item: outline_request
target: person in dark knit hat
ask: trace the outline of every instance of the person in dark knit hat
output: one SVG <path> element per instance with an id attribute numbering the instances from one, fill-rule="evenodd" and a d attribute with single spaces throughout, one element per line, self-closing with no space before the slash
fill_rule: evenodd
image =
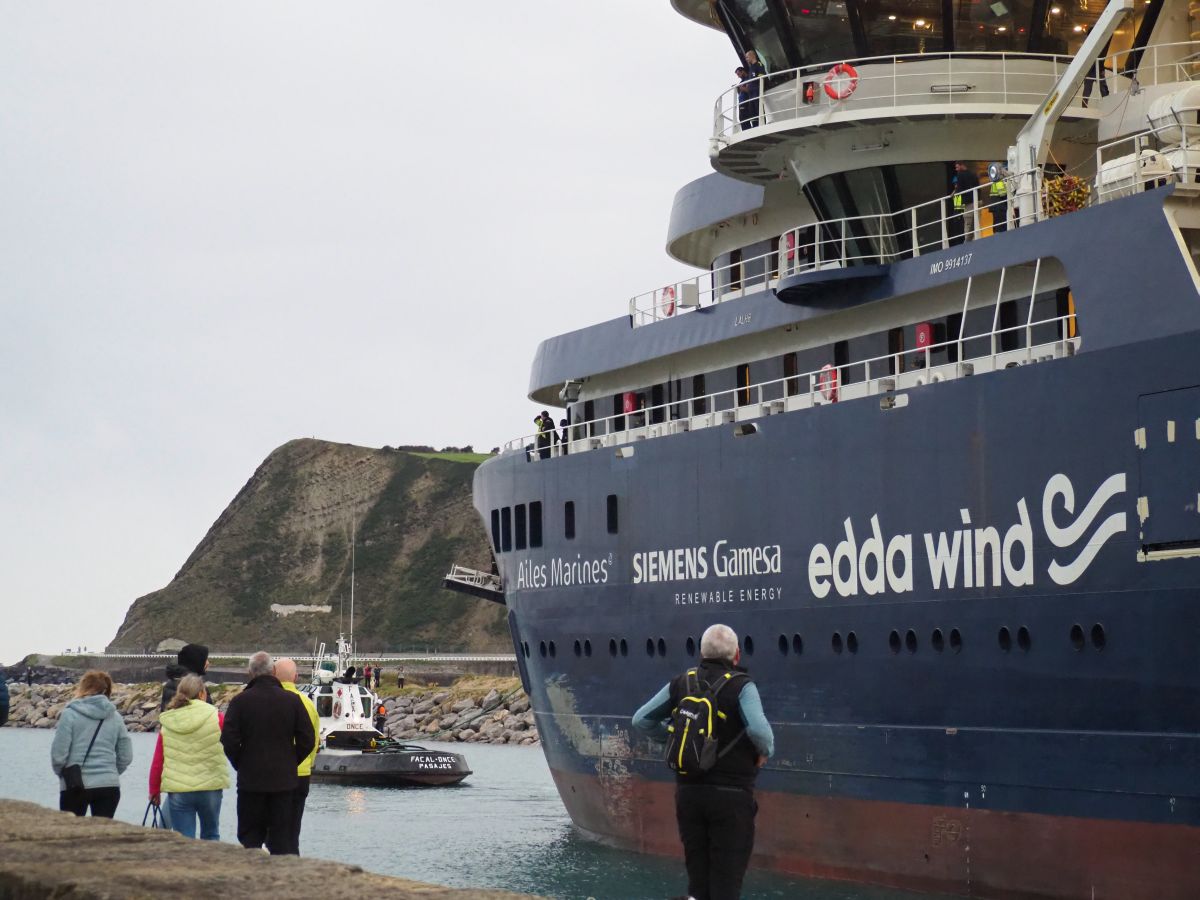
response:
<path id="1" fill-rule="evenodd" d="M 208 647 L 198 644 L 186 644 L 177 654 L 177 664 L 168 664 L 166 668 L 166 680 L 163 685 L 159 712 L 164 711 L 176 692 L 180 679 L 188 674 L 195 674 L 203 677 L 207 671 L 209 651 Z"/>

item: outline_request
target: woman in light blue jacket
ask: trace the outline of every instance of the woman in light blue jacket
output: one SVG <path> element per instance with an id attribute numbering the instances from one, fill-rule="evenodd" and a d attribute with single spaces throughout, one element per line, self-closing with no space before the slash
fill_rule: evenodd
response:
<path id="1" fill-rule="evenodd" d="M 110 700 L 113 684 L 111 677 L 105 672 L 92 670 L 85 673 L 75 691 L 75 697 L 60 715 L 51 749 L 51 767 L 60 780 L 60 809 L 83 817 L 90 808 L 93 817 L 113 818 L 120 798 L 120 775 L 131 765 L 132 746 L 121 715 Z M 78 765 L 81 769 L 82 789 L 69 789 L 63 769 Z"/>

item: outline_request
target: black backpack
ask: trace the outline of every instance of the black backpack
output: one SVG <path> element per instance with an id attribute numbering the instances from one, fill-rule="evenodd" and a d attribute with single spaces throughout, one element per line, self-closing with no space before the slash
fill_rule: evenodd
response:
<path id="1" fill-rule="evenodd" d="M 669 767 L 681 776 L 697 775 L 711 770 L 718 760 L 731 750 L 745 733 L 743 729 L 718 753 L 717 722 L 726 717 L 718 709 L 717 696 L 734 678 L 748 678 L 743 673 L 723 672 L 714 684 L 704 684 L 702 692 L 697 669 L 689 669 L 686 674 L 686 692 L 672 711 L 668 729 L 669 734 L 666 750 L 666 760 Z"/>

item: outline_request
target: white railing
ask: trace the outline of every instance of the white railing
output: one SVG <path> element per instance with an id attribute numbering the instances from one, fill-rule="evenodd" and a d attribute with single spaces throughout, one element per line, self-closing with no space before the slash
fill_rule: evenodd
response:
<path id="1" fill-rule="evenodd" d="M 495 574 L 478 570 L 455 564 L 444 579 L 465 585 L 497 592 L 503 592 L 502 582 L 499 576 Z"/>
<path id="2" fill-rule="evenodd" d="M 1027 222 L 1017 220 L 1014 199 L 1024 192 L 1041 193 L 1043 178 L 1040 170 L 1006 179 L 1006 194 L 993 195 L 991 182 L 896 212 L 828 220 L 791 229 L 781 235 L 779 249 L 639 294 L 629 299 L 629 314 L 634 328 L 687 313 L 700 307 L 743 297 L 750 293 L 775 287 L 781 278 L 816 270 L 889 263 L 950 247 L 1043 218 L 1040 211 Z"/>
<path id="3" fill-rule="evenodd" d="M 839 366 L 832 366 L 689 399 L 682 399 L 570 425 L 565 436 L 532 434 L 507 442 L 503 452 L 524 452 L 529 460 L 546 459 L 724 424 L 733 424 L 769 415 L 923 386 L 962 377 L 1074 355 L 1079 346 L 1074 313 L 1034 320 L 1040 261 L 1035 267 L 1026 323 L 1005 328 L 999 327 L 1003 287 L 1002 275 L 990 329 L 970 336 L 965 333 L 970 296 L 969 278 L 959 334 L 948 340 Z M 1034 344 L 1037 330 L 1054 327 L 1059 336 L 1052 340 Z M 954 362 L 935 363 L 934 355 L 953 348 Z M 1015 337 L 1024 346 L 1003 350 L 1006 334 Z"/>
<path id="4" fill-rule="evenodd" d="M 833 66 L 832 62 L 772 73 L 729 88 L 714 103 L 714 138 L 729 141 L 768 124 L 813 117 L 817 124 L 831 113 L 930 105 L 952 107 L 973 104 L 1008 104 L 1039 105 L 1061 76 L 1073 57 L 1065 55 L 1018 53 L 933 53 L 861 58 L 847 61 L 859 71 L 853 92 L 839 100 L 824 89 Z M 1135 75 L 1142 86 L 1189 81 L 1200 76 L 1200 42 L 1192 41 L 1152 45 L 1117 52 L 1097 61 L 1070 104 L 1078 109 L 1116 88 L 1115 79 Z M 749 102 L 743 99 L 742 87 L 749 87 Z M 833 79 L 830 86 L 836 91 L 839 82 Z"/>

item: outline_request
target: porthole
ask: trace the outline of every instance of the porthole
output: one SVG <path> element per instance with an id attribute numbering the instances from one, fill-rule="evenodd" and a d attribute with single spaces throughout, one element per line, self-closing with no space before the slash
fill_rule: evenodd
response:
<path id="1" fill-rule="evenodd" d="M 622 638 L 619 643 L 620 654 L 623 658 L 628 656 L 628 645 L 626 640 Z"/>
<path id="2" fill-rule="evenodd" d="M 918 639 L 915 631 L 911 629 L 906 631 L 905 638 L 905 646 L 909 653 L 916 653 L 918 646 Z"/>
<path id="3" fill-rule="evenodd" d="M 528 642 L 522 642 L 522 646 L 525 657 L 529 658 L 531 654 L 530 647 Z"/>
<path id="4" fill-rule="evenodd" d="M 578 657 L 582 656 L 582 646 L 580 641 L 576 638 L 573 645 L 574 654 Z"/>
<path id="5" fill-rule="evenodd" d="M 1071 627 L 1069 635 L 1071 644 L 1076 651 L 1082 651 L 1085 646 L 1085 638 L 1084 631 L 1081 625 L 1077 623 Z"/>
<path id="6" fill-rule="evenodd" d="M 838 654 L 842 653 L 843 649 L 843 639 L 840 632 L 834 632 L 831 641 L 831 645 L 834 652 Z"/>
<path id="7" fill-rule="evenodd" d="M 939 653 L 944 651 L 945 641 L 942 630 L 939 628 L 935 628 L 931 636 L 931 646 Z"/>
<path id="8" fill-rule="evenodd" d="M 743 648 L 746 655 L 754 655 L 754 642 L 751 636 L 747 635 L 744 639 L 743 644 Z"/>
<path id="9" fill-rule="evenodd" d="M 847 635 L 846 642 L 847 649 L 852 653 L 857 653 L 858 649 L 858 639 L 856 634 L 854 631 L 850 631 Z"/>
<path id="10" fill-rule="evenodd" d="M 646 638 L 646 652 L 648 656 L 653 656 L 655 652 L 654 642 L 652 638 Z"/>
<path id="11" fill-rule="evenodd" d="M 1006 626 L 1002 626 L 999 630 L 998 635 L 998 643 L 1001 650 L 1006 653 L 1010 651 L 1012 646 L 1012 638 L 1009 630 Z"/>
<path id="12" fill-rule="evenodd" d="M 667 649 L 665 640 L 660 637 L 657 641 L 657 651 L 660 656 L 665 657 Z"/>
<path id="13" fill-rule="evenodd" d="M 788 655 L 789 647 L 787 636 L 781 634 L 778 638 L 778 648 L 781 655 Z"/>
<path id="14" fill-rule="evenodd" d="M 545 641 L 541 641 L 539 644 L 539 653 L 541 657 L 545 658 L 547 655 L 547 646 Z"/>
<path id="15" fill-rule="evenodd" d="M 792 649 L 794 654 L 799 655 L 803 652 L 803 641 L 801 635 L 797 633 L 792 636 Z"/>
<path id="16" fill-rule="evenodd" d="M 897 630 L 892 630 L 889 635 L 889 647 L 894 654 L 898 654 L 902 645 L 900 634 Z"/>
<path id="17" fill-rule="evenodd" d="M 1020 626 L 1017 635 L 1017 642 L 1020 649 L 1024 652 L 1029 652 L 1031 645 L 1031 636 L 1028 628 L 1024 626 Z"/>
<path id="18" fill-rule="evenodd" d="M 589 639 L 585 639 L 584 644 L 584 656 L 590 658 L 592 655 L 592 647 Z"/>
<path id="19" fill-rule="evenodd" d="M 556 647 L 554 641 L 550 641 L 548 646 L 549 648 L 549 656 L 553 659 L 556 655 Z"/>
<path id="20" fill-rule="evenodd" d="M 961 633 L 957 628 L 951 629 L 949 640 L 950 646 L 953 652 L 957 653 L 961 652 L 963 644 Z"/>
<path id="21" fill-rule="evenodd" d="M 609 644 L 609 648 L 610 656 L 616 657 L 617 653 L 617 644 L 615 639 L 610 639 Z"/>
<path id="22" fill-rule="evenodd" d="M 1106 645 L 1106 634 L 1104 626 L 1099 623 L 1095 623 L 1091 630 L 1091 641 L 1094 648 L 1098 650 L 1103 650 Z"/>
<path id="23" fill-rule="evenodd" d="M 695 639 L 689 636 L 686 642 L 686 652 L 689 657 L 695 657 L 696 645 Z"/>

